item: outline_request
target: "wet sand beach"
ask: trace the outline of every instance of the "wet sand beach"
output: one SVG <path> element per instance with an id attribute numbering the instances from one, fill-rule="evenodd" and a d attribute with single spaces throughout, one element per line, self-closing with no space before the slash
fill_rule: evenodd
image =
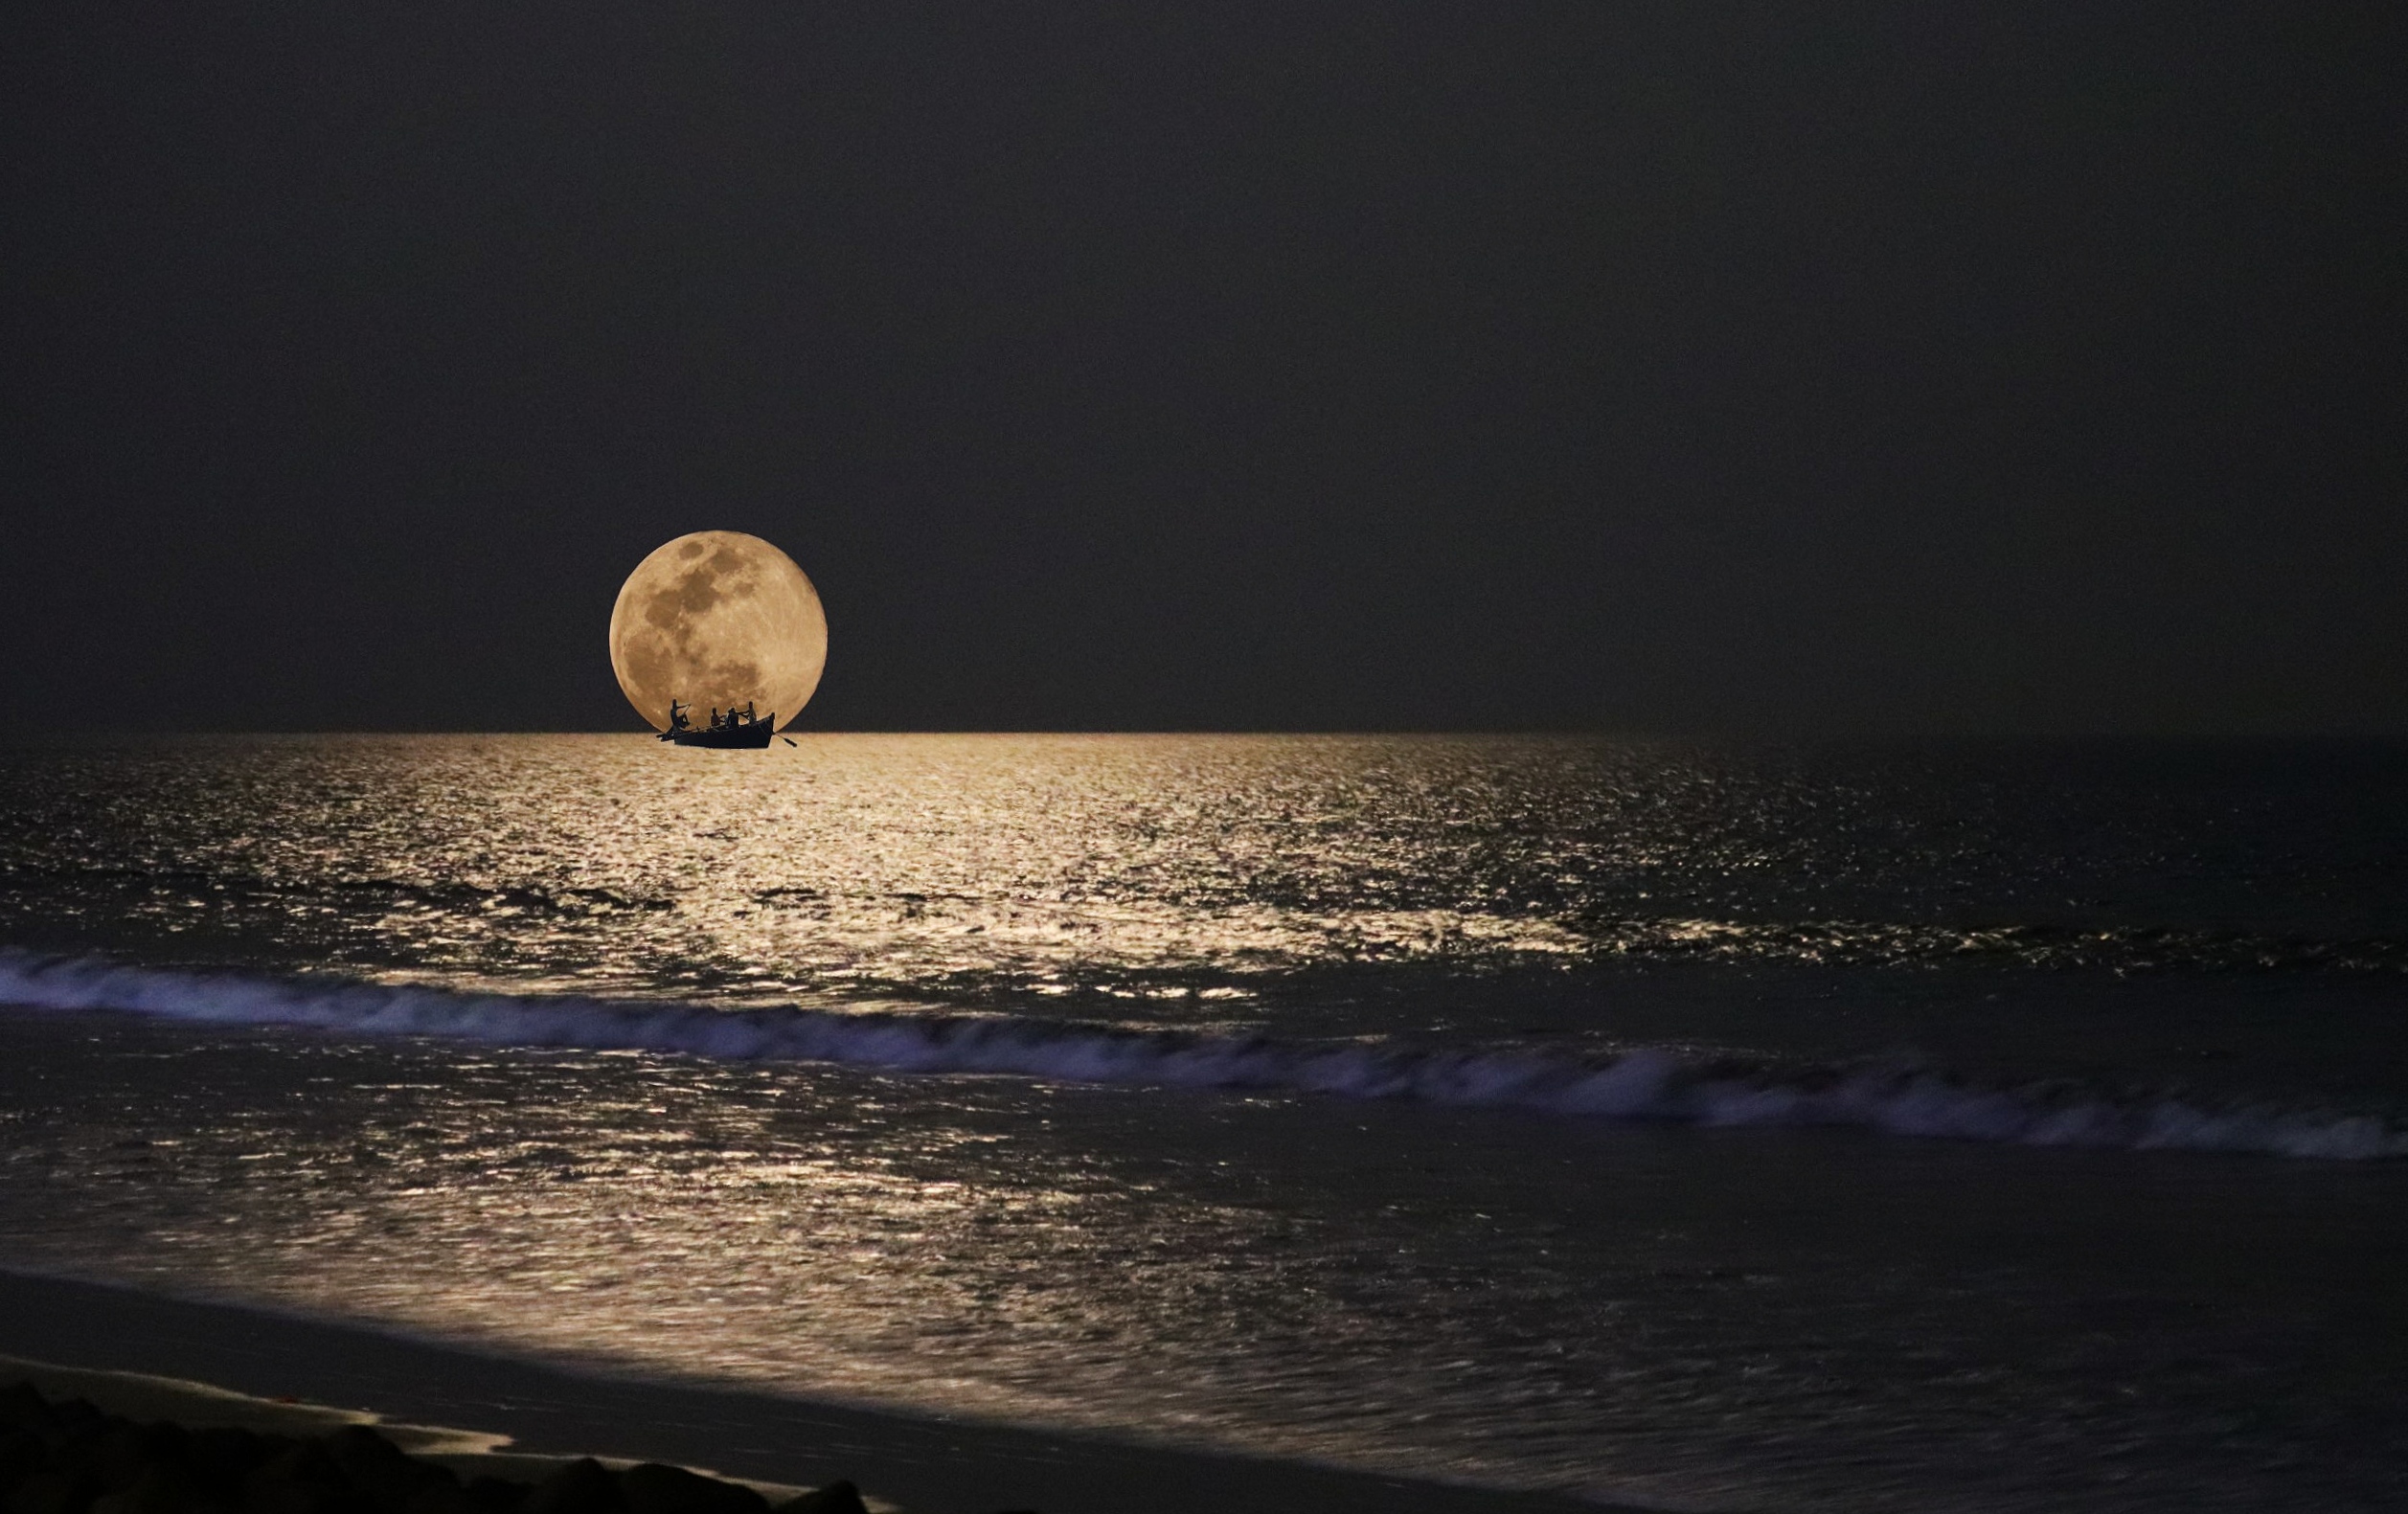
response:
<path id="1" fill-rule="evenodd" d="M 566 1457 L 664 1461 L 751 1483 L 774 1499 L 844 1479 L 859 1485 L 872 1506 L 923 1514 L 979 1514 L 1013 1508 L 1070 1514 L 1288 1509 L 1371 1514 L 1573 1514 L 1601 1506 L 1567 1499 L 1488 1492 L 1239 1458 L 1215 1457 L 956 1421 L 922 1419 L 702 1385 L 659 1383 L 477 1354 L 440 1345 L 254 1310 L 11 1272 L 0 1275 L 0 1379 L 34 1382 L 50 1397 L 78 1396 L 128 1417 L 311 1435 L 374 1416 L 388 1439 L 462 1470 L 533 1480 Z"/>

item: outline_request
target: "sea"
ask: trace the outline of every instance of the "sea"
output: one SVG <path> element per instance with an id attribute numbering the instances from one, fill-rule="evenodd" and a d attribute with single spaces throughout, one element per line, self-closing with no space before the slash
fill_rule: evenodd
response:
<path id="1" fill-rule="evenodd" d="M 0 750 L 0 1266 L 294 1312 L 605 1371 L 1435 1479 L 1677 1511 L 2365 1510 L 2408 1508 L 2408 751 L 2396 745 L 2098 742 L 1754 746 L 1573 737 L 801 734 L 761 754 L 676 750 L 634 734 L 132 738 Z"/>

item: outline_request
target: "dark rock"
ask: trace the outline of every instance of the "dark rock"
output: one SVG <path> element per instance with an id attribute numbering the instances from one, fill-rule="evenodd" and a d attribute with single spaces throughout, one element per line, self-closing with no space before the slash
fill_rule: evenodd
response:
<path id="1" fill-rule="evenodd" d="M 0 1390 L 0 1426 L 34 1428 L 47 1425 L 49 1416 L 48 1402 L 30 1382 L 19 1382 Z"/>
<path id="2" fill-rule="evenodd" d="M 80 1399 L 70 1399 L 50 1405 L 45 1420 L 49 1428 L 62 1435 L 71 1435 L 98 1426 L 108 1418 L 87 1401 Z"/>
<path id="3" fill-rule="evenodd" d="M 13 1427 L 0 1432 L 0 1489 L 10 1488 L 26 1476 L 44 1469 L 50 1464 L 49 1444 L 39 1435 L 25 1428 Z"/>
<path id="4" fill-rule="evenodd" d="M 66 1470 L 48 1470 L 35 1473 L 23 1480 L 10 1492 L 5 1504 L 5 1514 L 83 1514 L 98 1488 L 87 1475 Z"/>
<path id="5" fill-rule="evenodd" d="M 190 1435 L 173 1426 L 147 1426 L 112 1418 L 66 1439 L 58 1448 L 57 1458 L 63 1465 L 91 1474 L 102 1492 L 113 1493 L 128 1489 L 149 1473 L 183 1474 L 187 1469 Z"/>
<path id="6" fill-rule="evenodd" d="M 319 1445 L 336 1464 L 354 1474 L 358 1468 L 414 1464 L 405 1453 L 371 1427 L 363 1425 L 350 1425 L 320 1437 Z"/>
<path id="7" fill-rule="evenodd" d="M 684 1468 L 659 1463 L 644 1463 L 623 1470 L 617 1475 L 621 1490 L 632 1514 L 768 1514 L 768 1502 L 751 1487 L 701 1476 Z"/>
<path id="8" fill-rule="evenodd" d="M 244 1514 L 350 1514 L 362 1503 L 346 1477 L 322 1447 L 311 1441 L 295 1444 L 252 1471 L 243 1480 L 241 1505 Z"/>
<path id="9" fill-rule="evenodd" d="M 469 1481 L 464 1491 L 474 1506 L 487 1514 L 512 1514 L 524 1504 L 532 1490 L 530 1484 L 482 1474 Z"/>
<path id="10" fill-rule="evenodd" d="M 855 1484 L 849 1480 L 838 1480 L 797 1496 L 777 1507 L 776 1514 L 868 1514 Z"/>
<path id="11" fill-rule="evenodd" d="M 188 1470 L 152 1467 L 123 1490 L 104 1493 L 92 1500 L 91 1514 L 200 1514 L 212 1504 Z"/>
<path id="12" fill-rule="evenodd" d="M 225 1489 L 236 1488 L 254 1470 L 295 1444 L 288 1437 L 264 1435 L 240 1427 L 210 1427 L 192 1433 L 188 1454 L 204 1481 Z"/>
<path id="13" fill-rule="evenodd" d="M 402 1514 L 421 1494 L 441 1486 L 457 1490 L 458 1479 L 450 1470 L 431 1462 L 415 1459 L 375 1431 L 365 1426 L 349 1426 L 322 1438 L 319 1443 L 354 1489 L 384 1514 Z"/>
<path id="14" fill-rule="evenodd" d="M 49 1428 L 42 1435 L 54 1469 L 88 1475 L 92 1463 L 106 1454 L 101 1444 L 110 1427 L 92 1423 L 80 1423 L 69 1429 Z"/>
<path id="15" fill-rule="evenodd" d="M 616 1480 L 592 1458 L 582 1458 L 570 1462 L 533 1487 L 521 1507 L 521 1514 L 628 1514 L 626 1503 Z"/>
<path id="16" fill-rule="evenodd" d="M 193 1431 L 168 1421 L 143 1424 L 102 1412 L 80 1398 L 51 1404 L 28 1382 L 0 1388 L 0 1514 L 868 1514 L 855 1485 L 842 1480 L 800 1496 L 774 1510 L 756 1489 L 661 1463 L 643 1463 L 614 1475 L 590 1458 L 568 1462 L 535 1485 L 483 1475 L 466 1483 L 442 1464 L 413 1457 L 367 1426 L 352 1426 L 310 1441 L 223 1426 Z"/>
<path id="17" fill-rule="evenodd" d="M 482 1504 L 454 1477 L 448 1481 L 430 1481 L 411 1494 L 400 1507 L 399 1514 L 492 1514 L 488 1505 Z"/>
<path id="18" fill-rule="evenodd" d="M 152 1421 L 141 1427 L 140 1434 L 147 1456 L 156 1464 L 180 1467 L 189 1466 L 191 1461 L 193 1439 L 191 1433 L 179 1424 L 168 1421 Z"/>

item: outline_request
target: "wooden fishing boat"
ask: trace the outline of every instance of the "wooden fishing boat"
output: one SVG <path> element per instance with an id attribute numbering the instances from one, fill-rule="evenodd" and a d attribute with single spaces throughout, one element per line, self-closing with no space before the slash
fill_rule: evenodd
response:
<path id="1" fill-rule="evenodd" d="M 695 725 L 691 718 L 691 707 L 672 699 L 669 727 L 657 738 L 676 745 L 718 749 L 767 749 L 775 731 L 776 714 L 757 715 L 751 702 L 740 710 L 712 710 L 708 725 Z"/>

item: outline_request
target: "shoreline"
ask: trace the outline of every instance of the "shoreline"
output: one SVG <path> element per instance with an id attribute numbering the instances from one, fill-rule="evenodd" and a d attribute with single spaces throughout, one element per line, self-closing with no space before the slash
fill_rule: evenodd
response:
<path id="1" fill-rule="evenodd" d="M 1616 1507 L 1563 1496 L 1491 1490 L 1238 1456 L 1149 1447 L 1095 1437 L 852 1408 L 751 1390 L 600 1375 L 343 1324 L 35 1274 L 0 1270 L 0 1355 L 31 1365 L 0 1364 L 0 1377 L 95 1382 L 171 1409 L 163 1418 L 220 1411 L 326 1428 L 368 1422 L 389 1436 L 424 1436 L 425 1455 L 516 1476 L 588 1454 L 609 1462 L 662 1461 L 784 1494 L 850 1480 L 874 1507 L 916 1514 L 988 1514 L 1010 1508 L 1058 1514 L 1218 1514 L 1240 1508 L 1311 1510 L 1338 1514 L 1611 1514 Z"/>

